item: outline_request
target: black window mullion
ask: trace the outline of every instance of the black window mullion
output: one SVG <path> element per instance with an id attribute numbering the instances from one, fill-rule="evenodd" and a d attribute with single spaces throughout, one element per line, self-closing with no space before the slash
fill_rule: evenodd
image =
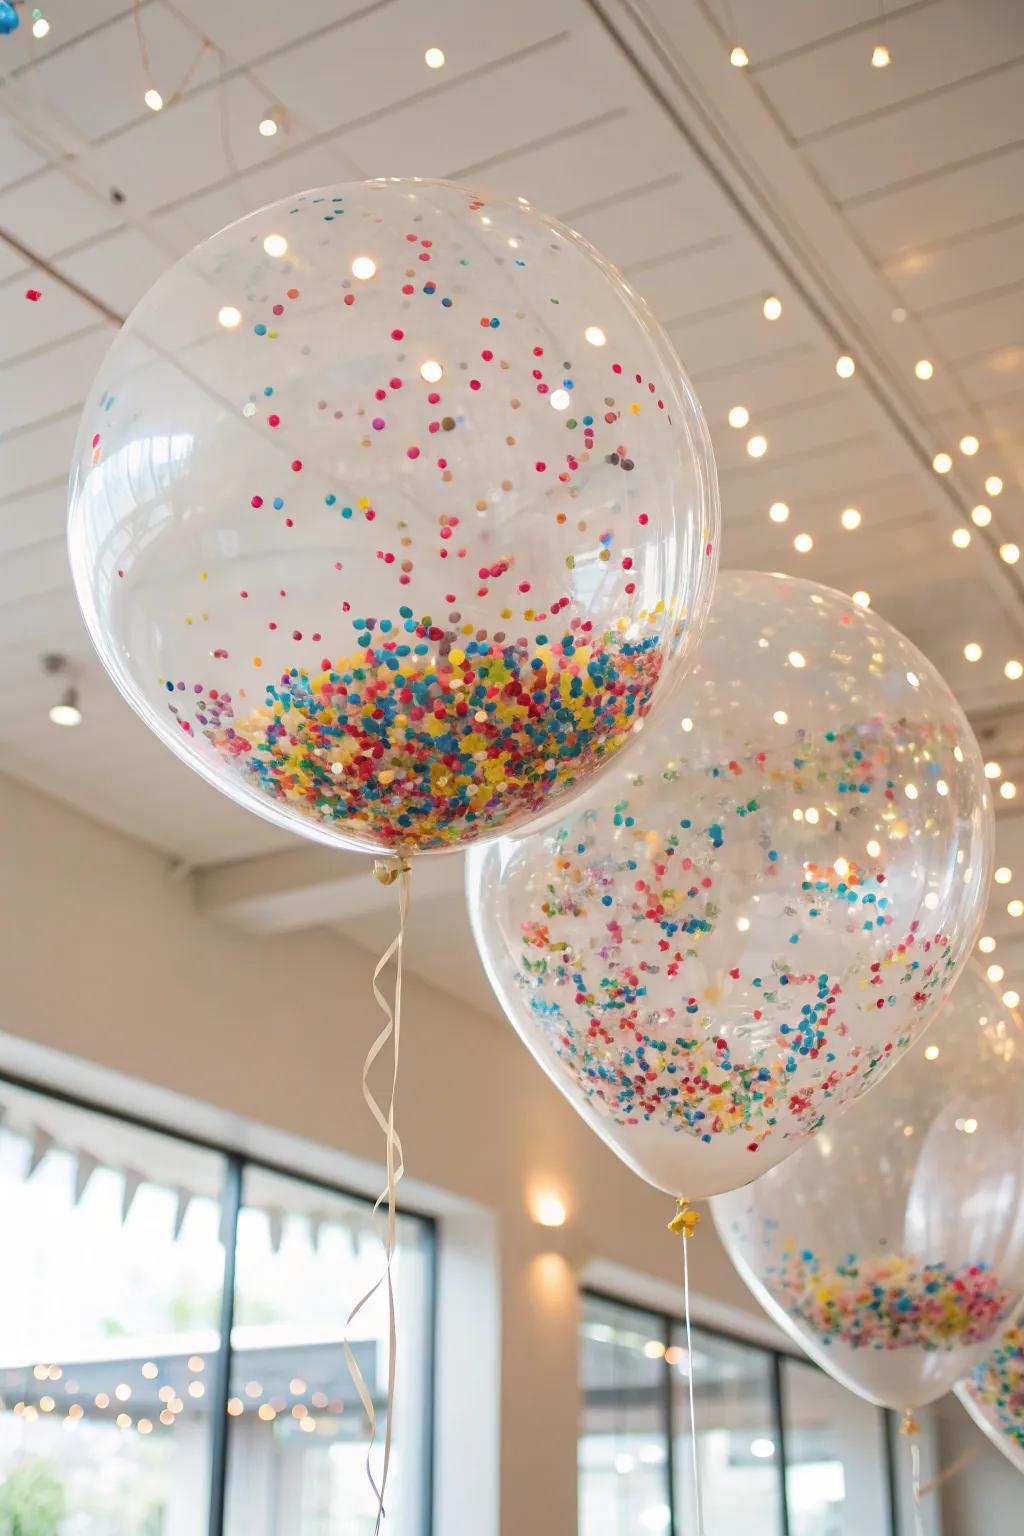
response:
<path id="1" fill-rule="evenodd" d="M 230 1391 L 232 1360 L 231 1337 L 234 1319 L 237 1237 L 242 1188 L 243 1164 L 241 1157 L 229 1154 L 222 1200 L 222 1228 L 224 1251 L 224 1267 L 220 1319 L 220 1345 L 215 1367 L 211 1408 L 212 1428 L 208 1536 L 223 1536 L 226 1490 L 229 1418 L 227 1407 Z"/>
<path id="2" fill-rule="evenodd" d="M 786 1423 L 783 1384 L 783 1356 L 777 1351 L 772 1351 L 772 1390 L 776 1437 L 776 1461 L 779 1485 L 780 1517 L 780 1536 L 790 1536 L 787 1469 L 786 1436 Z"/>

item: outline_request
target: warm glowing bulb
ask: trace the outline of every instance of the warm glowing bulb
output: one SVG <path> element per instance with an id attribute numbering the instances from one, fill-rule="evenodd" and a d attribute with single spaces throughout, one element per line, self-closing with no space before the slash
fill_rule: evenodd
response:
<path id="1" fill-rule="evenodd" d="M 656 1340 L 649 1340 L 644 1345 L 643 1352 L 646 1358 L 651 1359 L 661 1359 L 666 1353 L 666 1347 L 663 1342 Z"/>
<path id="2" fill-rule="evenodd" d="M 730 426 L 736 429 L 741 429 L 749 423 L 750 417 L 750 411 L 744 406 L 738 405 L 731 408 L 728 413 L 728 421 Z"/>
<path id="3" fill-rule="evenodd" d="M 1019 1005 L 1020 999 L 1019 994 L 1014 989 L 1010 989 L 1002 994 L 1002 1003 L 1009 1008 L 1015 1008 Z"/>
<path id="4" fill-rule="evenodd" d="M 427 360 L 420 367 L 420 373 L 421 377 L 425 382 L 432 383 L 436 383 L 442 378 L 443 372 L 443 367 L 437 360 Z"/>
<path id="5" fill-rule="evenodd" d="M 278 234 L 269 234 L 264 240 L 263 244 L 265 252 L 272 257 L 280 257 L 286 254 L 288 247 L 287 239 L 283 236 Z"/>
<path id="6" fill-rule="evenodd" d="M 842 379 L 848 379 L 854 375 L 856 366 L 853 358 L 845 354 L 836 359 L 835 370 L 838 376 Z"/>
<path id="7" fill-rule="evenodd" d="M 786 711 L 780 709 L 773 712 L 773 721 L 782 727 L 788 723 L 789 717 Z"/>
<path id="8" fill-rule="evenodd" d="M 424 60 L 427 66 L 432 69 L 438 69 L 444 66 L 447 57 L 441 48 L 435 46 L 429 48 L 425 51 Z"/>
<path id="9" fill-rule="evenodd" d="M 877 858 L 881 855 L 881 846 L 877 839 L 869 839 L 866 845 L 866 850 L 870 857 Z"/>
<path id="10" fill-rule="evenodd" d="M 997 761 L 989 760 L 984 764 L 984 770 L 986 777 L 990 780 L 998 780 L 1001 776 L 1002 771 L 1001 766 Z"/>
<path id="11" fill-rule="evenodd" d="M 1004 488 L 1003 481 L 998 475 L 992 475 L 986 478 L 985 485 L 985 492 L 991 496 L 998 496 Z"/>
<path id="12" fill-rule="evenodd" d="M 1007 914 L 1014 918 L 1019 918 L 1024 915 L 1024 902 L 1019 899 L 1013 899 L 1007 905 Z"/>
<path id="13" fill-rule="evenodd" d="M 944 451 L 939 451 L 933 456 L 932 463 L 933 470 L 939 474 L 946 474 L 951 470 L 953 462 L 950 454 Z"/>
<path id="14" fill-rule="evenodd" d="M 229 305 L 225 305 L 218 312 L 218 320 L 221 326 L 227 329 L 235 328 L 240 324 L 242 317 L 241 313 L 235 306 Z"/>
<path id="15" fill-rule="evenodd" d="M 788 505 L 783 502 L 777 502 L 772 504 L 769 510 L 769 516 L 772 521 L 780 524 L 786 522 L 790 515 L 790 509 Z"/>
<path id="16" fill-rule="evenodd" d="M 860 511 L 852 506 L 844 510 L 841 515 L 841 523 L 844 529 L 851 531 L 856 529 L 860 526 L 862 519 Z"/>
<path id="17" fill-rule="evenodd" d="M 768 448 L 767 440 L 762 434 L 756 434 L 747 441 L 747 454 L 753 458 L 759 458 L 763 456 Z"/>
<path id="18" fill-rule="evenodd" d="M 733 47 L 730 53 L 730 63 L 737 68 L 746 68 L 749 64 L 749 56 L 746 50 L 741 46 L 738 45 Z"/>
<path id="19" fill-rule="evenodd" d="M 936 1045 L 930 1045 L 925 1048 L 924 1055 L 926 1060 L 933 1060 L 937 1059 L 940 1053 L 940 1048 Z"/>
<path id="20" fill-rule="evenodd" d="M 878 44 L 874 46 L 871 58 L 871 62 L 873 67 L 881 69 L 889 66 L 892 60 L 891 52 L 887 45 L 883 44 Z"/>
<path id="21" fill-rule="evenodd" d="M 76 727 L 82 723 L 82 713 L 75 703 L 66 699 L 53 705 L 48 712 L 51 723 L 60 726 L 70 728 Z"/>
<path id="22" fill-rule="evenodd" d="M 606 344 L 606 336 L 604 330 L 595 325 L 587 327 L 584 333 L 586 341 L 593 346 L 600 347 Z"/>
<path id="23" fill-rule="evenodd" d="M 770 321 L 775 321 L 781 317 L 783 307 L 780 299 L 774 295 L 770 295 L 764 300 L 762 308 L 764 317 Z"/>
<path id="24" fill-rule="evenodd" d="M 981 645 L 976 642 L 968 642 L 963 649 L 964 658 L 969 662 L 976 662 L 980 660 L 983 654 L 983 649 Z"/>
<path id="25" fill-rule="evenodd" d="M 981 952 L 987 954 L 993 952 L 996 947 L 996 941 L 993 937 L 985 935 L 978 940 L 978 947 Z"/>
<path id="26" fill-rule="evenodd" d="M 571 402 L 571 393 L 562 387 L 553 391 L 549 397 L 550 404 L 553 409 L 560 411 L 566 410 Z"/>
<path id="27" fill-rule="evenodd" d="M 47 36 L 50 31 L 50 24 L 44 16 L 40 15 L 35 15 L 32 26 L 32 33 L 35 38 L 41 39 Z"/>
<path id="28" fill-rule="evenodd" d="M 539 1225 L 551 1228 L 556 1228 L 565 1225 L 567 1217 L 566 1207 L 561 1199 L 556 1195 L 549 1193 L 539 1196 L 536 1200 L 534 1206 L 534 1219 Z"/>
<path id="29" fill-rule="evenodd" d="M 1008 564 L 1016 564 L 1020 558 L 1020 549 L 1015 543 L 1009 542 L 1001 545 L 999 552 L 1002 559 Z"/>
<path id="30" fill-rule="evenodd" d="M 813 547 L 813 540 L 812 536 L 806 533 L 800 533 L 794 537 L 794 548 L 800 553 L 808 553 Z"/>
<path id="31" fill-rule="evenodd" d="M 834 872 L 841 879 L 845 879 L 849 873 L 849 863 L 845 858 L 839 857 L 834 860 L 833 865 Z"/>
<path id="32" fill-rule="evenodd" d="M 360 281 L 366 281 L 374 277 L 377 270 L 376 262 L 370 256 L 357 256 L 351 263 L 352 275 Z"/>
<path id="33" fill-rule="evenodd" d="M 150 87 L 144 92 L 144 102 L 149 109 L 155 112 L 162 110 L 164 103 L 162 95 L 157 89 Z"/>
<path id="34" fill-rule="evenodd" d="M 965 528 L 956 528 L 952 535 L 952 542 L 957 549 L 965 549 L 971 544 L 971 535 L 969 530 Z"/>
<path id="35" fill-rule="evenodd" d="M 1005 973 L 1003 967 L 997 963 L 993 963 L 987 967 L 986 974 L 989 981 L 993 983 L 997 983 L 1003 979 Z"/>
<path id="36" fill-rule="evenodd" d="M 153 1379 L 157 1377 L 159 1373 L 159 1368 L 155 1362 L 145 1362 L 141 1368 L 141 1373 L 144 1378 L 149 1379 Z"/>
<path id="37" fill-rule="evenodd" d="M 870 607 L 870 595 L 867 591 L 859 590 L 852 593 L 852 601 L 858 606 L 865 608 Z"/>
<path id="38" fill-rule="evenodd" d="M 228 1400 L 227 1407 L 228 1414 L 232 1416 L 241 1416 L 244 1412 L 244 1405 L 240 1398 L 233 1397 Z"/>
<path id="39" fill-rule="evenodd" d="M 991 510 L 986 504 L 978 504 L 972 509 L 971 516 L 972 520 L 977 527 L 985 527 L 990 524 L 992 516 Z"/>
<path id="40" fill-rule="evenodd" d="M 994 877 L 995 882 L 1002 885 L 1009 884 L 1012 879 L 1012 870 L 1006 866 L 999 866 L 994 873 Z"/>
<path id="41" fill-rule="evenodd" d="M 1000 794 L 1003 799 L 1010 800 L 1016 797 L 1017 791 L 1015 783 L 1009 780 L 1004 780 L 1000 787 Z"/>
<path id="42" fill-rule="evenodd" d="M 788 661 L 794 668 L 801 669 L 806 666 L 806 660 L 804 656 L 801 652 L 795 650 L 788 653 Z"/>
<path id="43" fill-rule="evenodd" d="M 963 1122 L 963 1131 L 967 1134 L 973 1134 L 977 1131 L 978 1125 L 978 1120 L 974 1117 L 966 1117 Z"/>
<path id="44" fill-rule="evenodd" d="M 934 372 L 934 366 L 930 360 L 926 359 L 921 359 L 916 362 L 914 370 L 916 377 L 922 381 L 927 381 L 933 378 Z"/>
<path id="45" fill-rule="evenodd" d="M 1004 667 L 1004 673 L 1007 678 L 1011 680 L 1019 680 L 1024 674 L 1024 666 L 1019 659 L 1009 659 Z"/>
<path id="46" fill-rule="evenodd" d="M 979 439 L 972 434 L 967 434 L 960 439 L 959 446 L 961 452 L 967 456 L 973 456 L 978 453 L 980 446 Z"/>
<path id="47" fill-rule="evenodd" d="M 261 136 L 268 137 L 273 137 L 279 132 L 279 125 L 276 119 L 272 116 L 268 115 L 260 120 L 258 126 L 258 130 Z"/>

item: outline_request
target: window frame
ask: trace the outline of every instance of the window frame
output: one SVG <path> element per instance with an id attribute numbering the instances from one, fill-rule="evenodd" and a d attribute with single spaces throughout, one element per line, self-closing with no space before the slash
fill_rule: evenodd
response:
<path id="1" fill-rule="evenodd" d="M 219 1323 L 220 1340 L 213 1376 L 215 1385 L 210 1408 L 219 1403 L 221 1411 L 213 1411 L 209 1485 L 207 1496 L 207 1536 L 224 1536 L 230 1423 L 227 1407 L 233 1355 L 232 1342 L 236 1297 L 237 1238 L 245 1169 L 251 1166 L 342 1197 L 372 1210 L 375 1201 L 364 1193 L 304 1169 L 300 1159 L 290 1163 L 242 1152 L 228 1141 L 167 1125 L 158 1118 L 119 1108 L 85 1094 L 80 1094 L 7 1069 L 0 1069 L 0 1083 L 210 1152 L 224 1160 L 224 1182 L 221 1195 L 221 1231 L 224 1242 L 224 1266 Z M 425 1482 L 423 1506 L 416 1536 L 434 1536 L 437 1393 L 437 1290 L 438 1248 L 437 1219 L 430 1213 L 402 1202 L 399 1214 L 413 1218 L 421 1225 L 425 1246 L 428 1321 L 425 1366 L 429 1382 L 425 1426 Z"/>
<path id="2" fill-rule="evenodd" d="M 770 1386 L 779 1492 L 779 1536 L 792 1536 L 787 1479 L 787 1421 L 783 1375 L 786 1362 L 793 1362 L 823 1374 L 818 1366 L 795 1348 L 771 1345 L 720 1326 L 696 1321 L 691 1317 L 692 1330 L 708 1337 L 758 1352 L 771 1361 Z M 672 1367 L 663 1356 L 660 1363 L 663 1374 L 663 1429 L 667 1444 L 669 1523 L 666 1536 L 683 1536 L 684 1524 L 677 1503 L 673 1461 L 678 1429 L 675 1398 L 672 1389 Z M 884 1477 L 888 1518 L 886 1531 L 879 1536 L 904 1536 L 899 1510 L 897 1438 L 899 1431 L 899 1415 L 879 1407 L 876 1412 L 883 1415 Z M 580 1304 L 583 1309 L 589 1300 L 635 1310 L 655 1319 L 663 1326 L 664 1337 L 669 1338 L 672 1330 L 686 1327 L 683 1316 L 598 1285 L 585 1284 L 580 1287 Z"/>

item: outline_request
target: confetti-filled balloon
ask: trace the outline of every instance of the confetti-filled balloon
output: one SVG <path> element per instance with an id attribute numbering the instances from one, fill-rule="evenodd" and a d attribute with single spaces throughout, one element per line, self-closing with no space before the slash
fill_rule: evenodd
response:
<path id="1" fill-rule="evenodd" d="M 618 752 L 684 663 L 700 632 L 717 564 L 717 488 L 703 415 L 665 335 L 620 274 L 577 235 L 517 202 L 489 201 L 450 183 L 382 180 L 306 193 L 262 209 L 215 235 L 168 272 L 139 304 L 105 361 L 83 418 L 71 491 L 70 552 L 80 600 L 97 649 L 120 689 L 161 738 L 212 783 L 260 814 L 326 842 L 405 853 L 447 849 L 544 812 Z"/>
<path id="2" fill-rule="evenodd" d="M 766 1171 L 884 1074 L 936 1012 L 973 940 L 990 873 L 991 810 L 979 751 L 959 707 L 931 665 L 893 628 L 837 592 L 786 576 L 730 572 L 720 578 L 701 652 L 666 716 L 650 725 L 623 773 L 600 784 L 543 836 L 503 839 L 471 856 L 468 895 L 478 946 L 499 1000 L 528 1047 L 595 1131 L 649 1183 L 690 1200 L 740 1186 Z"/>
<path id="3" fill-rule="evenodd" d="M 989 1354 L 956 1389 L 957 1395 L 977 1425 L 1019 1471 L 1024 1472 L 1024 1313 L 1000 1338 Z"/>
<path id="4" fill-rule="evenodd" d="M 991 1347 L 1024 1298 L 1024 1026 L 972 967 L 964 973 L 938 1019 L 880 1088 L 786 1163 L 745 1189 L 721 1196 L 712 1203 L 716 1225 L 737 1268 L 762 1305 L 818 1362 L 844 1384 L 873 1402 L 896 1409 L 914 1408 L 943 1396 Z"/>

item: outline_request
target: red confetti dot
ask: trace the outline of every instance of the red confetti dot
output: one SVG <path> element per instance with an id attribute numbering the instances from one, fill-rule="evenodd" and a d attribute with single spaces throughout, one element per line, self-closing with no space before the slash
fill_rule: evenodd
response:
<path id="1" fill-rule="evenodd" d="M 355 301 L 355 295 L 350 293 L 345 295 L 343 302 L 350 307 Z"/>
<path id="2" fill-rule="evenodd" d="M 41 297 L 41 291 L 33 288 L 28 288 L 25 293 L 25 298 L 29 301 L 34 302 L 38 302 Z"/>
<path id="3" fill-rule="evenodd" d="M 292 461 L 291 466 L 292 471 L 297 472 L 301 471 L 303 466 L 301 460 L 297 459 Z"/>
<path id="4" fill-rule="evenodd" d="M 404 331 L 397 328 L 391 331 L 391 339 L 398 341 L 404 339 Z"/>
<path id="5" fill-rule="evenodd" d="M 251 506 L 254 508 L 260 508 L 263 504 L 263 497 L 256 495 L 251 498 Z"/>
<path id="6" fill-rule="evenodd" d="M 268 418 L 268 424 L 272 427 L 277 427 L 280 423 L 280 417 L 276 414 L 271 414 Z"/>

